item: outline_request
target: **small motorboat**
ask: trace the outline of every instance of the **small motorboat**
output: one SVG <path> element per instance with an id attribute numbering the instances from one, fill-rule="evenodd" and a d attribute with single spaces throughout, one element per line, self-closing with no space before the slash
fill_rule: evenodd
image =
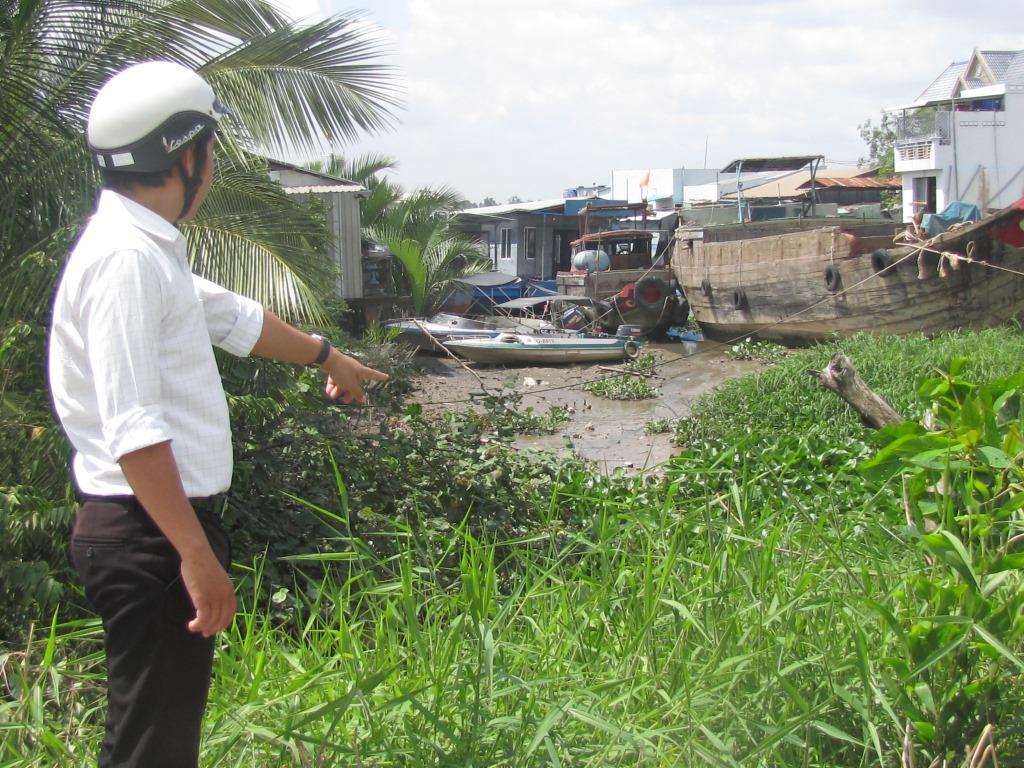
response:
<path id="1" fill-rule="evenodd" d="M 580 334 L 560 336 L 552 335 L 537 335 L 503 332 L 491 338 L 480 337 L 448 340 L 443 344 L 451 351 L 478 363 L 563 363 L 612 361 L 635 358 L 639 353 L 639 344 L 635 339 L 618 336 Z"/>
<path id="2" fill-rule="evenodd" d="M 409 319 L 388 321 L 383 324 L 383 328 L 398 331 L 396 340 L 414 345 L 421 349 L 431 351 L 440 351 L 439 344 L 451 340 L 475 338 L 493 338 L 504 332 L 518 332 L 531 333 L 554 329 L 551 324 L 537 319 L 496 316 L 485 319 L 476 319 L 448 313 L 439 313 L 427 319 Z"/>

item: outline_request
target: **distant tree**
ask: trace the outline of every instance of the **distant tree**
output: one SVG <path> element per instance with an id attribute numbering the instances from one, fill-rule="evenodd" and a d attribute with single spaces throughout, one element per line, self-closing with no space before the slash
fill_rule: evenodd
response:
<path id="1" fill-rule="evenodd" d="M 492 197 L 488 196 L 483 199 L 484 200 L 480 203 L 480 207 L 484 207 L 495 206 L 499 203 Z"/>
<path id="2" fill-rule="evenodd" d="M 523 200 L 517 196 L 513 195 L 507 200 L 508 204 L 518 204 L 523 202 Z"/>
<path id="3" fill-rule="evenodd" d="M 878 165 L 880 177 L 891 177 L 895 175 L 894 164 L 894 148 L 897 136 L 896 129 L 896 119 L 892 114 L 882 110 L 879 123 L 875 125 L 870 118 L 858 126 L 859 134 L 867 146 L 869 153 L 867 158 L 860 158 L 858 162 L 862 165 Z"/>
<path id="4" fill-rule="evenodd" d="M 895 176 L 895 145 L 897 138 L 897 127 L 895 115 L 882 109 L 879 122 L 876 126 L 870 118 L 858 126 L 859 133 L 868 148 L 868 157 L 858 159 L 859 165 L 878 166 L 878 173 L 880 178 L 891 178 Z M 881 192 L 881 203 L 885 209 L 900 205 L 901 192 Z"/>

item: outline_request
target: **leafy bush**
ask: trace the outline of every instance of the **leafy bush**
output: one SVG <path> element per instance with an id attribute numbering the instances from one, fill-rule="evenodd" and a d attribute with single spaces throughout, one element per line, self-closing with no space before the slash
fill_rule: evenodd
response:
<path id="1" fill-rule="evenodd" d="M 1015 708 L 1006 709 L 1005 701 L 1017 697 L 1024 659 L 1019 653 L 1024 637 L 1024 443 L 1024 373 L 979 386 L 959 376 L 968 362 L 960 357 L 947 371 L 924 380 L 917 391 L 929 416 L 930 430 L 913 421 L 888 427 L 877 436 L 883 448 L 861 468 L 870 476 L 886 480 L 894 474 L 901 479 L 907 505 L 906 541 L 920 563 L 895 594 L 895 605 L 872 604 L 884 621 L 901 630 L 901 654 L 882 660 L 888 686 L 913 724 L 915 733 L 929 758 L 948 760 L 963 754 L 989 724 L 1019 749 L 1017 756 L 1024 759 L 1024 721 Z"/>
<path id="2" fill-rule="evenodd" d="M 372 542 L 379 556 L 397 550 L 405 540 L 398 532 L 409 527 L 437 534 L 435 553 L 448 547 L 451 528 L 467 519 L 471 531 L 521 532 L 544 502 L 560 469 L 554 458 L 513 450 L 511 440 L 517 434 L 551 432 L 568 417 L 564 407 L 541 413 L 520 407 L 520 396 L 514 394 L 483 398 L 477 407 L 428 419 L 417 405 L 397 412 L 395 403 L 409 386 L 410 358 L 397 347 L 390 359 L 367 359 L 369 363 L 389 370 L 391 380 L 371 393 L 372 407 L 338 405 L 325 400 L 318 372 L 304 372 L 296 379 L 291 367 L 260 361 L 234 361 L 223 365 L 229 382 L 235 452 L 235 472 L 226 519 L 235 543 L 236 560 L 247 563 L 266 551 L 265 584 L 276 587 L 292 584 L 295 573 L 281 557 L 345 547 L 330 519 L 315 512 L 336 505 L 338 480 L 344 484 L 351 511 L 345 530 Z M 303 566 L 311 581 L 319 577 L 307 565 Z"/>

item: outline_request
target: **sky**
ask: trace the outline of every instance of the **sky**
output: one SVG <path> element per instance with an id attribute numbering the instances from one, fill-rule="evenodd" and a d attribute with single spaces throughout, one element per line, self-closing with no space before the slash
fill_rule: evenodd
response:
<path id="1" fill-rule="evenodd" d="M 403 103 L 390 130 L 336 148 L 346 157 L 379 152 L 399 161 L 393 178 L 406 188 L 449 186 L 473 202 L 559 198 L 566 187 L 611 183 L 612 170 L 721 167 L 740 157 L 823 154 L 826 167 L 848 167 L 868 154 L 857 127 L 868 119 L 877 124 L 882 109 L 912 102 L 951 62 L 967 60 L 974 50 L 1024 50 L 1024 18 L 1019 1 L 859 0 L 855 3 L 758 0 L 366 0 L 278 0 L 278 5 L 296 20 L 315 20 L 354 10 L 378 28 L 388 54 L 383 60 L 399 70 Z"/>

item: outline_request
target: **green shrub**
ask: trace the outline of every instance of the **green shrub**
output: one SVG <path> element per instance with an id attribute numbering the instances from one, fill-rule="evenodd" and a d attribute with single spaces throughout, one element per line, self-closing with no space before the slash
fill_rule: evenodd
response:
<path id="1" fill-rule="evenodd" d="M 915 739 L 929 759 L 954 760 L 970 748 L 987 725 L 992 724 L 1006 742 L 999 758 L 1008 765 L 1024 757 L 1024 721 L 1015 708 L 1005 708 L 1005 701 L 1019 697 L 1019 681 L 1024 665 L 1024 497 L 1024 373 L 979 386 L 960 377 L 968 360 L 959 358 L 946 371 L 924 380 L 917 391 L 931 421 L 929 430 L 914 421 L 890 426 L 877 435 L 882 450 L 861 468 L 869 476 L 885 480 L 896 474 L 907 502 L 905 540 L 919 561 L 887 604 L 871 603 L 882 619 L 900 633 L 900 654 L 881 659 L 886 684 L 914 726 Z"/>

